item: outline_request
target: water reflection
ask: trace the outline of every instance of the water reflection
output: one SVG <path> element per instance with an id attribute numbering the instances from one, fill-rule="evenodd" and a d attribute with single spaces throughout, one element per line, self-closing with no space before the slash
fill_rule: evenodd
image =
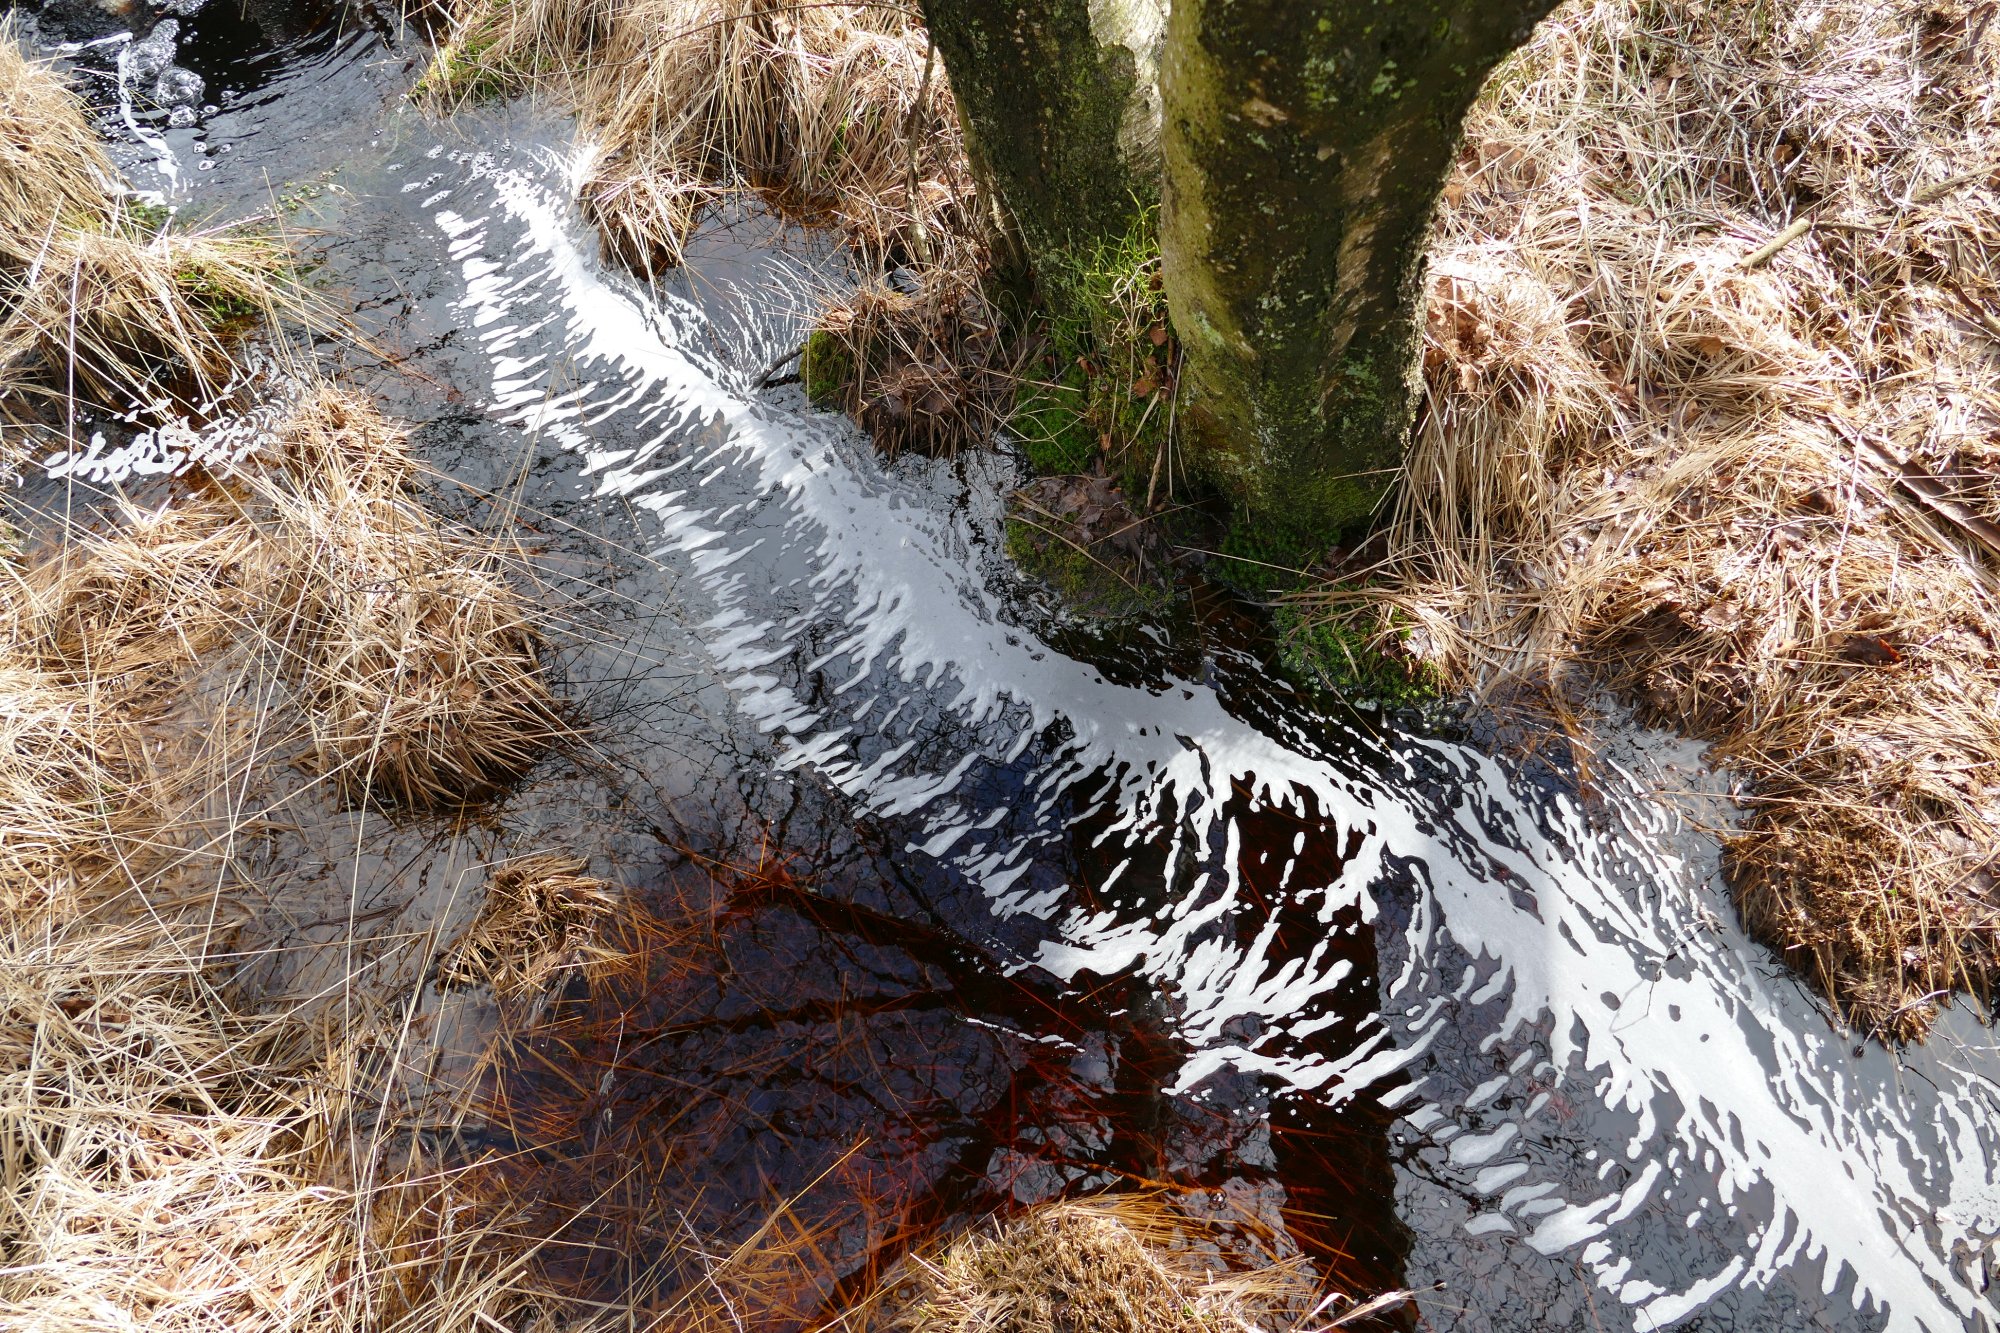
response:
<path id="1" fill-rule="evenodd" d="M 1854 1056 L 1769 962 L 1727 925 L 1704 868 L 1666 851 L 1665 812 L 1633 795 L 1606 794 L 1596 809 L 1517 783 L 1474 752 L 1413 737 L 1378 751 L 1333 719 L 1294 715 L 1247 722 L 1207 679 L 1136 688 L 1047 647 L 1010 601 L 990 542 L 1005 463 L 884 469 L 834 422 L 732 393 L 699 348 L 699 306 L 670 294 L 652 301 L 596 267 L 555 192 L 553 167 L 472 154 L 465 189 L 439 218 L 467 281 L 466 311 L 503 361 L 493 408 L 581 453 L 606 492 L 630 493 L 658 516 L 664 549 L 689 562 L 710 602 L 703 628 L 740 706 L 772 739 L 781 764 L 813 773 L 876 814 L 918 821 L 911 845 L 982 887 L 997 918 L 1042 922 L 1033 963 L 1058 977 L 1136 975 L 1173 1000 L 1173 1027 L 1188 1053 L 1166 1084 L 1199 1095 L 1207 1079 L 1259 1075 L 1279 1102 L 1338 1106 L 1375 1091 L 1402 1115 L 1405 1216 L 1419 1236 L 1415 1271 L 1482 1294 L 1466 1326 L 1518 1320 L 1493 1293 L 1554 1287 L 1610 1324 L 1666 1325 L 1720 1301 L 1746 1319 L 1822 1318 L 1943 1329 L 1988 1315 L 1963 1255 L 1984 1242 L 1970 1216 L 1938 1217 L 1954 1193 L 1985 1188 L 1992 1121 L 1987 1089 L 1929 1053 Z M 1351 1021 L 1359 975 L 1337 939 L 1366 923 L 1385 948 L 1379 1012 Z M 1321 827 L 1272 841 L 1246 828 L 1247 809 Z M 1064 861 L 1079 813 L 1096 824 L 1089 866 Z M 766 347 L 779 352 L 799 328 L 774 315 Z M 1941 1091 L 1911 1096 L 1920 1067 Z"/>
<path id="2" fill-rule="evenodd" d="M 837 257 L 724 238 L 658 291 L 605 272 L 568 204 L 567 157 L 490 121 L 479 147 L 377 106 L 379 151 L 346 146 L 350 251 L 339 272 L 413 342 L 430 335 L 464 407 L 562 452 L 600 507 L 621 499 L 641 509 L 702 656 L 769 764 L 824 793 L 821 820 L 851 821 L 879 840 L 876 876 L 819 899 L 768 892 L 736 919 L 743 975 L 889 977 L 914 1013 L 950 1014 L 949 1032 L 886 1038 L 882 1049 L 932 1049 L 961 1076 L 909 1095 L 952 1108 L 949 1152 L 925 1159 L 925 1191 L 956 1175 L 1028 1195 L 1103 1173 L 1222 1177 L 1285 1192 L 1288 1207 L 1362 1228 L 1321 1241 L 1447 1290 L 1423 1308 L 1437 1328 L 1886 1327 L 1940 1330 L 1994 1324 L 1985 1257 L 2000 1228 L 1993 1041 L 1960 1018 L 1920 1051 L 1854 1050 L 1770 959 L 1736 931 L 1701 840 L 1681 838 L 1667 810 L 1612 773 L 1591 800 L 1516 779 L 1476 752 L 1434 738 L 1374 735 L 1268 690 L 1247 659 L 1127 639 L 1100 662 L 1016 589 L 994 542 L 1012 464 L 1000 457 L 882 463 L 840 423 L 750 386 L 798 340 L 815 291 L 844 280 Z M 231 128 L 259 153 L 286 152 L 248 118 Z M 765 934 L 830 947 L 810 968 Z M 745 1075 L 741 1096 L 786 1098 L 784 1081 Z M 767 1150 L 747 1140 L 714 1158 L 723 1173 Z M 938 962 L 912 921 L 952 941 Z M 718 1058 L 690 1035 L 677 1060 Z M 1050 1019 L 1088 1000 L 1091 1017 Z"/>

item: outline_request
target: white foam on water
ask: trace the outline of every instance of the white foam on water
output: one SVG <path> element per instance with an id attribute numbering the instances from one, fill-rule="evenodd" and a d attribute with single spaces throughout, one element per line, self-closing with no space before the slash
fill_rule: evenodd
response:
<path id="1" fill-rule="evenodd" d="M 181 184 L 178 158 L 164 136 L 141 122 L 137 108 L 132 68 L 134 51 L 137 46 L 130 33 L 120 33 L 106 41 L 118 43 L 117 68 L 117 99 L 121 120 L 133 140 L 152 151 L 154 166 L 169 192 Z"/>
<path id="2" fill-rule="evenodd" d="M 1669 814 L 1630 794 L 1613 804 L 1630 828 L 1622 843 L 1594 830 L 1574 801 L 1528 804 L 1492 759 L 1435 741 L 1402 740 L 1399 763 L 1453 773 L 1464 795 L 1449 810 L 1405 800 L 1238 721 L 1210 688 L 1185 682 L 1157 691 L 1121 686 L 1001 620 L 998 600 L 969 566 L 966 519 L 942 514 L 829 423 L 781 413 L 727 390 L 697 352 L 698 312 L 604 275 L 547 173 L 489 157 L 469 164 L 498 206 L 485 221 L 438 214 L 465 277 L 467 321 L 496 353 L 491 410 L 576 451 L 605 494 L 633 494 L 659 518 L 665 549 L 691 565 L 715 609 L 702 629 L 742 708 L 773 736 L 783 764 L 810 769 L 882 814 L 935 811 L 933 848 L 985 883 L 1000 910 L 1058 912 L 1061 902 L 1011 892 L 1028 854 L 961 837 L 982 816 L 961 786 L 973 763 L 1007 763 L 1052 722 L 1072 737 L 1027 795 L 1050 806 L 1071 783 L 1109 771 L 1123 831 L 1178 825 L 1173 856 L 1203 857 L 1214 833 L 1228 844 L 1219 869 L 1197 873 L 1190 894 L 1150 917 L 1067 909 L 1037 962 L 1061 975 L 1133 967 L 1176 986 L 1194 1056 L 1177 1081 L 1188 1088 L 1222 1065 L 1275 1077 L 1320 1097 L 1342 1097 L 1405 1071 L 1430 1051 L 1449 1007 L 1418 1002 L 1467 990 L 1461 979 L 1433 973 L 1444 942 L 1494 968 L 1473 1000 L 1505 1000 L 1487 1047 L 1533 1036 L 1562 1092 L 1629 1115 L 1628 1180 L 1594 1195 L 1543 1181 L 1516 1123 L 1454 1142 L 1450 1163 L 1479 1194 L 1505 1194 L 1471 1229 L 1516 1228 L 1539 1253 L 1574 1253 L 1643 1326 L 1671 1325 L 1733 1285 L 1760 1286 L 1807 1258 L 1821 1262 L 1827 1291 L 1851 1272 L 1857 1297 L 1886 1308 L 1889 1328 L 1947 1330 L 1994 1314 L 1953 1260 L 1982 1247 L 2000 1218 L 1992 1086 L 1984 1074 L 1932 1061 L 1941 1124 L 1915 1123 L 1898 1098 L 1896 1063 L 1880 1051 L 1857 1059 L 1757 949 L 1711 913 L 1699 872 L 1666 853 L 1653 855 L 1649 891 L 1635 896 L 1618 856 L 1665 839 Z M 1348 963 L 1327 956 L 1276 957 L 1268 931 L 1238 942 L 1203 927 L 1241 908 L 1235 826 L 1218 826 L 1232 783 L 1264 803 L 1366 834 L 1336 882 L 1291 890 L 1374 919 L 1373 889 L 1391 863 L 1415 868 L 1424 888 L 1407 931 L 1408 965 L 1385 983 L 1385 1024 L 1343 1058 L 1265 1050 L 1223 1036 L 1228 1021 L 1251 1014 L 1280 1034 L 1347 978 Z M 1678 1207 L 1726 1215 L 1733 1199 L 1767 1189 L 1772 1218 L 1742 1251 L 1674 1290 L 1634 1275 L 1646 1256 L 1621 1249 L 1620 1226 L 1675 1181 Z M 866 689 L 923 690 L 977 742 L 943 764 L 842 696 Z M 843 668 L 832 707 L 809 704 L 773 666 L 796 652 L 803 627 L 840 626 L 818 662 Z M 770 551 L 811 553 L 791 617 L 771 619 Z M 651 439 L 598 444 L 599 407 L 647 404 Z M 561 343 L 561 361 L 510 359 L 537 332 Z M 1411 1109 L 1454 1120 L 1468 1108 L 1421 1100 Z"/>

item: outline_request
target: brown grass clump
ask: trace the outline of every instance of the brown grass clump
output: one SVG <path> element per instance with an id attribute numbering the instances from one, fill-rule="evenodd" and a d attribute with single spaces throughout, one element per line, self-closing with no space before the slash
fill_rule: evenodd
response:
<path id="1" fill-rule="evenodd" d="M 1426 357 L 1428 401 L 1380 564 L 1314 595 L 1319 606 L 1473 686 L 1614 687 L 1652 719 L 1716 741 L 1715 757 L 1750 779 L 1750 820 L 1727 839 L 1728 868 L 1748 925 L 1818 981 L 1856 1025 L 1890 1037 L 1918 1037 L 1953 990 L 1988 991 L 2000 953 L 1994 853 L 2000 846 L 2000 610 L 1995 593 L 2000 479 L 2000 229 L 1995 226 L 2000 149 L 1991 96 L 2000 67 L 2000 25 L 1958 0 L 1725 4 L 1696 0 L 1579 0 L 1557 13 L 1499 76 L 1476 112 L 1437 227 Z"/>
<path id="2" fill-rule="evenodd" d="M 645 277 L 679 264 L 685 239 L 708 208 L 748 191 L 787 216 L 834 230 L 856 251 L 865 283 L 825 312 L 805 357 L 804 377 L 814 400 L 849 411 L 885 449 L 948 453 L 962 441 L 990 441 L 1009 409 L 1015 372 L 982 284 L 986 261 L 958 117 L 941 66 L 911 11 L 881 5 L 793 4 L 786 0 L 605 0 L 582 6 L 550 0 L 461 0 L 420 91 L 436 107 L 495 92 L 546 91 L 576 110 L 583 136 L 596 148 L 581 188 L 583 209 L 598 227 L 607 252 Z"/>
<path id="3" fill-rule="evenodd" d="M 114 403 L 153 398 L 178 378 L 211 392 L 229 371 L 229 345 L 240 332 L 299 304 L 276 284 L 287 265 L 282 247 L 264 237 L 219 231 L 157 233 L 137 218 L 82 106 L 50 68 L 27 59 L 10 26 L 0 24 L 0 118 L 9 128 L 0 135 L 0 378 L 0 393 L 61 397 L 80 392 Z"/>
<path id="4" fill-rule="evenodd" d="M 284 1024 L 236 1010 L 217 988 L 221 949 L 202 937 L 199 920 L 178 913 L 163 925 L 101 906 L 81 917 L 11 916 L 1 943 L 5 980 L 0 986 L 0 1153 L 5 1159 L 0 1231 L 11 1239 L 0 1283 L 0 1319 L 45 1330 L 112 1327 L 129 1318 L 160 1328 L 284 1329 L 298 1326 L 300 1308 L 328 1304 L 332 1289 L 352 1280 L 350 1218 L 339 1192 L 317 1186 L 314 1156 L 327 1150 L 324 1097 Z"/>
<path id="5" fill-rule="evenodd" d="M 789 214 L 834 225 L 876 261 L 926 260 L 968 229 L 960 215 L 965 171 L 956 114 L 924 35 L 903 10 L 878 5 L 792 4 L 774 0 L 603 0 L 581 5 L 555 0 L 466 0 L 454 8 L 449 34 L 426 76 L 422 91 L 433 103 L 448 104 L 474 95 L 531 90 L 550 93 L 573 108 L 596 151 L 582 189 L 583 203 L 613 253 L 644 274 L 678 264 L 683 241 L 703 210 L 747 188 Z"/>
<path id="6" fill-rule="evenodd" d="M 175 505 L 146 513 L 133 513 L 112 533 L 76 533 L 59 558 L 42 562 L 22 580 L 21 628 L 32 636 L 38 667 L 62 681 L 115 697 L 120 707 L 135 716 L 172 703 L 181 678 L 194 665 L 214 657 L 244 634 L 252 614 L 263 553 L 256 535 L 228 505 L 210 502 Z"/>
<path id="7" fill-rule="evenodd" d="M 1212 1239 L 1197 1221 L 1155 1197 L 1120 1195 L 1042 1205 L 992 1229 L 966 1234 L 933 1258 L 916 1260 L 907 1278 L 908 1290 L 893 1300 L 889 1322 L 896 1328 L 944 1333 L 1206 1333 L 1221 1329 L 1244 1332 L 1295 1325 L 1315 1310 L 1315 1287 L 1307 1269 L 1294 1259 L 1234 1273 L 1221 1264 Z"/>
<path id="8" fill-rule="evenodd" d="M 134 781 L 129 741 L 101 721 L 89 695 L 16 658 L 0 666 L 0 808 L 9 815 L 0 842 L 0 919 L 26 918 L 80 901 L 87 886 L 148 838 L 150 793 Z"/>
<path id="9" fill-rule="evenodd" d="M 522 1259 L 530 1243 L 471 1213 L 459 1178 L 445 1170 L 389 1170 L 384 1129 L 365 1093 L 373 1085 L 347 1078 L 349 1037 L 232 992 L 231 917 L 242 915 L 232 893 L 201 889 L 180 868 L 207 840 L 197 835 L 168 856 L 119 860 L 115 871 L 91 875 L 95 899 L 8 911 L 0 928 L 0 1234 L 6 1237 L 0 1280 L 0 1324 L 59 1333 L 134 1327 L 288 1333 L 303 1329 L 475 1330 L 536 1304 Z M 157 833 L 195 835 L 185 823 Z M 394 1217 L 431 1219 L 423 1229 Z M 12 829 L 24 812 L 5 808 Z"/>
<path id="10" fill-rule="evenodd" d="M 7 1238 L 0 1278 L 0 1324 L 60 1333 L 132 1327 L 290 1332 L 308 1328 L 471 1331 L 540 1305 L 525 1265 L 533 1242 L 501 1228 L 492 1208 L 474 1209 L 458 1173 L 391 1161 L 392 1134 L 372 1101 L 382 1079 L 352 1078 L 350 1048 L 392 1035 L 336 1033 L 291 1011 L 264 1009 L 230 988 L 237 966 L 231 918 L 243 914 L 232 889 L 204 888 L 185 873 L 189 860 L 231 832 L 182 823 L 156 829 L 155 854 L 91 876 L 95 899 L 11 910 L 0 927 L 0 1234 Z"/>
<path id="11" fill-rule="evenodd" d="M 450 1172 L 398 1169 L 386 1153 L 399 1131 L 384 1115 L 383 1062 L 356 1054 L 395 1037 L 368 1024 L 330 1028 L 300 1010 L 260 1003 L 237 988 L 246 961 L 236 941 L 251 896 L 234 874 L 239 848 L 256 838 L 284 747 L 281 720 L 274 735 L 220 725 L 232 702 L 206 657 L 222 647 L 211 634 L 194 635 L 202 650 L 131 671 L 141 642 L 173 642 L 172 626 L 239 603 L 238 588 L 203 588 L 192 570 L 230 571 L 235 563 L 189 556 L 213 548 L 214 531 L 159 520 L 101 536 L 83 550 L 47 549 L 0 571 L 0 844 L 0 1325 L 58 1332 L 144 1327 L 164 1330 L 475 1329 L 534 1305 L 522 1255 L 532 1243 L 470 1220 Z M 234 743 L 230 764 L 217 765 L 203 750 L 220 736 Z M 421 1234 L 386 1218 L 450 1215 Z M 122 606 L 141 633 L 89 612 Z M 114 570 L 131 581 L 113 603 Z"/>
<path id="12" fill-rule="evenodd" d="M 585 874 L 585 859 L 537 853 L 498 868 L 488 881 L 484 903 L 464 935 L 449 948 L 439 963 L 439 976 L 446 985 L 488 985 L 501 998 L 539 997 L 548 993 L 556 983 L 580 971 L 617 960 L 621 951 L 606 945 L 599 936 L 618 907 L 608 882 Z"/>
<path id="13" fill-rule="evenodd" d="M 573 731 L 553 690 L 533 606 L 509 574 L 519 563 L 502 543 L 440 521 L 413 498 L 415 471 L 399 431 L 358 398 L 325 387 L 315 391 L 275 430 L 264 459 L 219 471 L 201 491 L 151 513 L 134 513 L 111 535 L 78 534 L 58 558 L 17 577 L 16 618 L 34 646 L 33 667 L 60 682 L 87 683 L 135 715 L 171 704 L 182 677 L 196 665 L 220 672 L 269 669 L 293 689 L 305 735 L 304 765 L 331 780 L 347 800 L 414 812 L 457 811 L 495 799 Z"/>
<path id="14" fill-rule="evenodd" d="M 529 602 L 507 577 L 501 553 L 491 542 L 441 524 L 408 495 L 411 468 L 400 434 L 369 407 L 335 390 L 312 397 L 278 432 L 276 450 L 287 480 L 258 485 L 277 568 L 269 631 L 280 648 L 284 672 L 304 698 L 316 770 L 331 776 L 350 797 L 413 811 L 454 810 L 498 796 L 571 732 L 550 686 L 543 643 Z"/>
<path id="15" fill-rule="evenodd" d="M 0 107 L 10 132 L 0 138 L 0 188 L 14 227 L 34 218 L 79 227 L 108 225 L 116 209 L 117 175 L 81 104 L 52 70 L 29 59 L 19 44 L 19 36 L 10 23 L 0 44 Z"/>
<path id="16" fill-rule="evenodd" d="M 1018 376 L 999 317 L 983 296 L 976 273 L 939 266 L 926 269 L 912 287 L 903 290 L 883 280 L 871 281 L 827 309 L 806 348 L 801 375 L 814 401 L 846 412 L 891 456 L 906 448 L 934 456 L 953 454 L 961 444 L 989 442 L 1009 418 Z"/>

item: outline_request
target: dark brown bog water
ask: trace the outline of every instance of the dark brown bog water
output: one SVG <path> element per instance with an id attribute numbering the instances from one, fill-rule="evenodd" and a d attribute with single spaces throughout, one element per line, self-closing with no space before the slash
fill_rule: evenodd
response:
<path id="1" fill-rule="evenodd" d="M 1663 738 L 1640 736 L 1587 801 L 1557 782 L 1524 780 L 1460 741 L 1296 698 L 1202 617 L 1107 636 L 1067 622 L 1012 573 L 997 548 L 1008 457 L 883 462 L 844 424 L 756 381 L 798 341 L 817 294 L 844 280 L 837 260 L 754 214 L 713 224 L 684 272 L 653 290 L 603 266 L 569 199 L 577 152 L 562 125 L 522 107 L 431 123 L 401 102 L 423 48 L 388 19 L 248 24 L 213 0 L 178 48 L 214 106 L 185 126 L 106 96 L 136 183 L 188 208 L 240 213 L 304 184 L 320 283 L 372 340 L 323 353 L 413 423 L 426 459 L 469 489 L 515 496 L 591 631 L 569 665 L 604 737 L 595 769 L 537 786 L 506 817 L 583 846 L 663 915 L 705 922 L 698 962 L 641 973 L 563 1009 L 564 1033 L 525 1048 L 502 1077 L 523 1121 L 473 1130 L 596 1185 L 602 1226 L 671 1176 L 697 1230 L 728 1236 L 785 1196 L 838 1232 L 850 1274 L 932 1226 L 1000 1206 L 1131 1181 L 1200 1187 L 1287 1223 L 1294 1240 L 1353 1283 L 1444 1287 L 1420 1303 L 1424 1328 L 1990 1329 L 1989 1248 L 2000 1229 L 1994 1041 L 1960 1013 L 1922 1050 L 1856 1048 L 1767 953 L 1743 939 L 1715 882 L 1713 847 L 1648 792 L 1688 781 Z M 175 466 L 190 437 L 225 443 L 245 424 L 221 420 L 186 436 L 101 423 L 32 484 L 94 487 Z M 560 1127 L 581 1156 L 524 1141 L 522 1124 Z M 581 1277 L 614 1282 L 625 1251 L 578 1261 Z M 115 74 L 121 37 L 72 55 Z"/>

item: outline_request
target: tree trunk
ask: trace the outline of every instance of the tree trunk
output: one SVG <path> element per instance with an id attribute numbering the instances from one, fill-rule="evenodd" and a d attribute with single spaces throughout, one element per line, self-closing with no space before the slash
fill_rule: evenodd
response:
<path id="1" fill-rule="evenodd" d="M 1369 514 L 1393 480 L 1418 403 L 1424 253 L 1435 205 L 1459 141 L 1463 117 L 1494 64 L 1524 40 L 1555 0 L 1173 0 L 1163 70 L 1165 180 L 1161 227 L 1166 291 L 1184 351 L 1196 466 L 1252 515 L 1324 540 Z"/>
<path id="2" fill-rule="evenodd" d="M 1012 247 L 1029 267 L 1043 267 L 1079 247 L 1126 234 L 1158 196 L 1160 169 L 1157 59 L 1166 24 L 1166 0 L 924 0 L 925 18 L 957 98 L 971 158 L 1004 251 Z"/>

